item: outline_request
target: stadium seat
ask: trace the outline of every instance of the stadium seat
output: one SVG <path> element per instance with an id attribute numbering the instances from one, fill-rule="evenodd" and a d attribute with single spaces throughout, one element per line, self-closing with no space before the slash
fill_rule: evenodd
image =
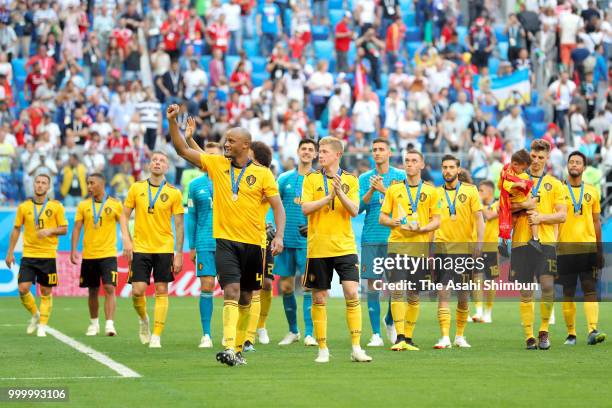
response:
<path id="1" fill-rule="evenodd" d="M 504 60 L 508 60 L 508 52 L 509 44 L 506 42 L 499 42 L 498 45 L 498 47 L 500 59 Z"/>
<path id="2" fill-rule="evenodd" d="M 406 27 L 405 40 L 407 42 L 419 42 L 422 40 L 421 36 L 421 32 L 419 28 L 415 26 L 411 27 Z"/>
<path id="3" fill-rule="evenodd" d="M 499 25 L 494 28 L 496 38 L 498 43 L 501 42 L 506 42 L 508 41 L 508 37 L 507 36 L 504 32 L 505 26 L 503 25 Z"/>
<path id="4" fill-rule="evenodd" d="M 315 56 L 317 60 L 329 60 L 334 59 L 334 47 L 332 41 L 314 41 L 314 46 Z"/>
<path id="5" fill-rule="evenodd" d="M 266 69 L 267 61 L 265 57 L 264 57 L 256 56 L 258 57 L 254 57 L 250 58 L 250 60 L 252 65 L 253 73 L 264 73 L 267 75 Z"/>
<path id="6" fill-rule="evenodd" d="M 253 87 L 257 87 L 262 85 L 264 82 L 269 76 L 270 75 L 266 72 L 258 72 L 254 70 L 252 76 L 252 83 Z"/>
<path id="7" fill-rule="evenodd" d="M 332 32 L 335 32 L 335 28 L 337 25 L 342 19 L 344 15 L 344 10 L 338 9 L 331 9 L 329 11 L 330 27 Z"/>
<path id="8" fill-rule="evenodd" d="M 465 43 L 468 32 L 468 28 L 465 26 L 457 26 L 456 29 L 459 44 L 465 46 Z"/>
<path id="9" fill-rule="evenodd" d="M 441 170 L 433 169 L 429 171 L 431 178 L 435 186 L 443 185 L 444 181 Z"/>
<path id="10" fill-rule="evenodd" d="M 256 56 L 258 56 L 260 52 L 258 40 L 254 39 L 247 39 L 243 41 L 243 49 L 249 58 Z"/>
<path id="11" fill-rule="evenodd" d="M 408 12 L 403 14 L 403 21 L 407 27 L 412 27 L 416 26 L 416 18 L 415 13 L 411 12 Z"/>
<path id="12" fill-rule="evenodd" d="M 539 95 L 537 91 L 535 90 L 534 89 L 531 93 L 531 106 L 537 106 L 538 104 L 539 99 Z"/>
<path id="13" fill-rule="evenodd" d="M 381 90 L 385 91 L 385 93 L 387 92 L 388 88 L 388 75 L 386 74 L 381 74 Z"/>
<path id="14" fill-rule="evenodd" d="M 25 67 L 26 63 L 25 59 L 18 59 L 16 58 L 11 61 L 12 65 L 13 73 L 15 81 L 22 84 L 24 83 L 27 76 L 27 72 Z M 20 89 L 24 86 L 22 85 L 22 86 L 18 88 Z"/>
<path id="15" fill-rule="evenodd" d="M 410 59 L 414 59 L 414 57 L 416 53 L 421 46 L 421 42 L 419 41 L 417 42 L 408 42 L 407 45 L 407 49 Z"/>
<path id="16" fill-rule="evenodd" d="M 350 45 L 349 50 L 347 55 L 348 61 L 349 66 L 354 64 L 355 63 L 356 55 L 356 47 L 354 42 L 351 42 Z"/>
<path id="17" fill-rule="evenodd" d="M 530 124 L 534 124 L 537 122 L 543 122 L 545 114 L 544 109 L 538 106 L 529 106 L 524 109 L 524 114 L 526 122 Z"/>
<path id="18" fill-rule="evenodd" d="M 208 55 L 206 55 L 201 57 L 200 62 L 201 66 L 204 71 L 209 72 L 209 65 L 212 58 Z"/>
<path id="19" fill-rule="evenodd" d="M 343 8 L 344 10 L 343 0 L 329 0 L 328 4 L 328 8 L 330 11 L 335 10 L 333 11 L 338 10 L 344 12 Z"/>
<path id="20" fill-rule="evenodd" d="M 234 70 L 237 63 L 239 62 L 240 58 L 237 56 L 226 56 L 226 73 L 228 77 L 229 78 Z"/>
<path id="21" fill-rule="evenodd" d="M 536 122 L 530 124 L 531 132 L 532 130 L 533 137 L 538 139 L 543 137 L 546 132 L 548 127 L 548 123 L 544 122 Z"/>
<path id="22" fill-rule="evenodd" d="M 327 26 L 312 26 L 312 37 L 314 41 L 320 41 L 327 40 L 329 36 L 329 27 Z"/>
<path id="23" fill-rule="evenodd" d="M 494 57 L 489 57 L 488 62 L 488 66 L 490 74 L 491 73 L 497 73 L 500 64 L 500 60 Z"/>

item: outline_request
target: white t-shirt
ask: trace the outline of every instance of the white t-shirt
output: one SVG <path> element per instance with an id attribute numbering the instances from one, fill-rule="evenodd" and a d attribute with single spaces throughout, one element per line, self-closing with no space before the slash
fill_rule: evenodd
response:
<path id="1" fill-rule="evenodd" d="M 204 91 L 208 84 L 208 78 L 205 72 L 201 69 L 196 69 L 194 70 L 188 70 L 184 73 L 185 95 L 187 99 L 191 98 L 196 91 L 200 90 Z"/>
<path id="2" fill-rule="evenodd" d="M 385 102 L 385 123 L 384 127 L 393 130 L 397 131 L 399 128 L 399 120 L 405 116 L 406 109 L 406 105 L 404 101 L 400 99 L 398 99 L 395 101 L 388 97 Z"/>
<path id="3" fill-rule="evenodd" d="M 253 140 L 256 141 L 260 141 L 271 147 L 275 146 L 275 136 L 273 130 L 269 130 L 265 132 L 258 131 L 260 132 L 256 132 L 253 136 Z"/>
<path id="4" fill-rule="evenodd" d="M 498 125 L 498 130 L 504 133 L 504 139 L 511 141 L 515 150 L 519 150 L 524 147 L 525 142 L 525 138 L 524 134 L 525 128 L 525 124 L 523 120 L 520 115 L 515 118 L 512 117 L 512 115 L 505 115 L 502 119 Z"/>
<path id="5" fill-rule="evenodd" d="M 302 104 L 304 100 L 304 88 L 305 78 L 302 73 L 298 73 L 298 78 L 294 79 L 291 73 L 288 72 L 284 74 L 283 80 L 285 84 L 286 89 L 288 98 L 298 100 Z"/>
<path id="6" fill-rule="evenodd" d="M 578 32 L 583 26 L 583 21 L 581 17 L 572 13 L 566 13 L 561 15 L 559 23 L 561 35 L 560 40 L 560 44 L 576 44 L 576 36 Z"/>
<path id="7" fill-rule="evenodd" d="M 356 8 L 360 5 L 362 9 L 359 18 L 360 24 L 374 24 L 375 20 L 375 16 L 376 6 L 375 2 L 372 0 L 361 0 L 356 3 Z"/>
<path id="8" fill-rule="evenodd" d="M 602 40 L 606 43 L 612 43 L 612 24 L 610 24 L 607 20 L 601 22 L 601 26 L 600 27 L 601 31 L 604 35 Z"/>
<path id="9" fill-rule="evenodd" d="M 308 82 L 308 87 L 312 90 L 312 94 L 320 96 L 327 97 L 331 95 L 333 87 L 333 78 L 332 74 L 328 72 L 322 73 L 319 70 L 313 73 Z"/>
<path id="10" fill-rule="evenodd" d="M 572 95 L 576 88 L 575 83 L 569 80 L 567 82 L 565 85 L 561 85 L 561 81 L 557 80 L 550 85 L 548 89 L 554 100 L 558 100 L 560 102 L 556 107 L 557 110 L 568 110 L 571 102 Z"/>
<path id="11" fill-rule="evenodd" d="M 376 119 L 379 113 L 379 109 L 377 104 L 373 101 L 357 101 L 353 107 L 354 127 L 356 131 L 361 131 L 365 133 L 370 133 L 375 132 L 376 128 Z"/>
<path id="12" fill-rule="evenodd" d="M 282 150 L 281 155 L 283 161 L 292 157 L 297 164 L 299 159 L 297 153 L 298 147 L 301 140 L 301 136 L 296 132 L 286 132 L 284 131 L 279 133 L 278 138 L 278 146 L 282 146 Z"/>
<path id="13" fill-rule="evenodd" d="M 235 3 L 226 3 L 222 5 L 222 9 L 225 16 L 225 20 L 228 26 L 228 30 L 233 32 L 237 31 L 241 29 L 241 8 L 239 4 Z"/>
<path id="14" fill-rule="evenodd" d="M 113 129 L 111 125 L 107 122 L 96 122 L 90 126 L 90 130 L 98 133 L 103 141 L 106 141 L 112 132 Z"/>

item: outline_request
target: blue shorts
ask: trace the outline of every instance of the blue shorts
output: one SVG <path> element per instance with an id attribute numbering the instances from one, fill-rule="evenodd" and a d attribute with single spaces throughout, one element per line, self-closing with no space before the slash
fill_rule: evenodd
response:
<path id="1" fill-rule="evenodd" d="M 202 251 L 196 253 L 196 277 L 211 276 L 216 276 L 215 251 Z"/>
<path id="2" fill-rule="evenodd" d="M 306 248 L 285 248 L 280 254 L 275 257 L 273 273 L 281 277 L 289 277 L 297 275 L 295 274 L 301 275 L 304 273 L 306 262 Z"/>
<path id="3" fill-rule="evenodd" d="M 361 251 L 361 271 L 360 275 L 361 279 L 383 279 L 384 275 L 374 273 L 373 268 L 374 258 L 387 258 L 387 243 L 384 244 L 363 244 Z"/>

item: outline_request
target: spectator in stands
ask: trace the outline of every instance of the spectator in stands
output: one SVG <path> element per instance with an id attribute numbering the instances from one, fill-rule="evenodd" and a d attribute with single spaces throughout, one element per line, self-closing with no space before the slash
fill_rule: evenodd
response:
<path id="1" fill-rule="evenodd" d="M 353 117 L 352 121 L 354 130 L 363 133 L 366 139 L 370 140 L 370 141 L 374 139 L 380 128 L 379 105 L 370 98 L 370 92 L 366 90 L 359 97 L 354 105 L 352 113 Z"/>
<path id="2" fill-rule="evenodd" d="M 19 44 L 18 37 L 13 27 L 9 25 L 2 21 L 0 21 L 0 53 L 6 53 L 9 61 L 14 57 L 18 55 L 19 48 Z"/>
<path id="3" fill-rule="evenodd" d="M 560 53 L 560 57 L 561 61 L 564 65 L 569 66 L 571 53 L 576 47 L 576 39 L 579 31 L 583 28 L 584 24 L 583 20 L 577 14 L 577 9 L 572 5 L 571 12 L 560 13 L 559 20 L 559 31 Z"/>
<path id="4" fill-rule="evenodd" d="M 510 113 L 503 117 L 498 126 L 499 131 L 502 132 L 506 141 L 511 141 L 513 146 L 518 150 L 525 146 L 526 130 L 526 126 L 524 121 L 520 114 L 520 107 L 516 106 L 510 107 Z"/>
<path id="5" fill-rule="evenodd" d="M 546 101 L 554 106 L 554 121 L 561 130 L 565 129 L 565 122 L 571 101 L 576 91 L 576 87 L 575 83 L 569 80 L 569 74 L 565 69 L 560 75 L 560 79 L 557 80 L 550 84 L 546 93 L 545 98 Z"/>
<path id="6" fill-rule="evenodd" d="M 348 58 L 348 52 L 354 35 L 350 27 L 352 19 L 352 15 L 350 11 L 346 11 L 341 21 L 335 26 L 335 40 L 336 62 L 337 71 L 345 73 L 349 71 Z"/>
<path id="7" fill-rule="evenodd" d="M 466 41 L 468 48 L 472 54 L 472 60 L 474 65 L 480 69 L 488 64 L 488 60 L 496 42 L 495 37 L 483 17 L 480 17 L 475 20 L 474 24 L 470 29 L 469 35 L 467 36 Z"/>
<path id="8" fill-rule="evenodd" d="M 241 7 L 238 0 L 231 0 L 222 6 L 230 35 L 230 42 L 229 51 L 231 55 L 235 55 L 238 51 L 243 49 L 243 43 L 241 13 Z"/>
<path id="9" fill-rule="evenodd" d="M 34 12 L 34 8 L 29 10 L 27 2 L 24 0 L 19 0 L 11 15 L 11 18 L 13 22 L 15 31 L 18 38 L 19 48 L 18 57 L 28 59 L 30 52 L 30 47 L 33 31 L 34 33 L 34 24 L 33 20 Z"/>
<path id="10" fill-rule="evenodd" d="M 227 53 L 230 42 L 230 31 L 227 23 L 226 22 L 225 14 L 221 13 L 217 20 L 208 25 L 205 33 L 207 42 L 209 49 L 213 52 L 218 49 L 224 54 Z"/>
<path id="11" fill-rule="evenodd" d="M 128 160 L 122 163 L 121 170 L 114 176 L 110 182 L 110 185 L 113 190 L 115 196 L 123 201 L 127 197 L 127 193 L 130 187 L 135 181 L 133 174 L 132 176 L 131 164 Z"/>
<path id="12" fill-rule="evenodd" d="M 348 110 L 345 106 L 341 106 L 338 115 L 333 117 L 330 123 L 329 129 L 330 135 L 343 140 L 348 143 L 352 128 L 351 118 L 348 114 Z"/>
<path id="13" fill-rule="evenodd" d="M 311 93 L 311 99 L 314 109 L 314 116 L 315 120 L 319 120 L 333 91 L 333 77 L 328 71 L 328 62 L 323 60 L 318 62 L 316 71 L 311 76 L 308 81 L 307 85 Z"/>
<path id="14" fill-rule="evenodd" d="M 184 93 L 184 97 L 187 99 L 191 99 L 196 91 L 203 91 L 207 88 L 208 84 L 208 77 L 203 69 L 199 66 L 199 62 L 196 58 L 192 58 L 189 63 L 190 69 L 184 73 L 183 79 L 185 92 Z"/>
<path id="15" fill-rule="evenodd" d="M 62 168 L 62 181 L 60 190 L 65 206 L 70 207 L 76 207 L 81 200 L 87 196 L 87 191 L 86 176 L 87 170 L 81 162 L 77 154 L 71 154 L 68 163 Z"/>
<path id="16" fill-rule="evenodd" d="M 360 49 L 360 53 L 369 63 L 370 68 L 368 72 L 368 79 L 373 82 L 377 89 L 380 89 L 380 62 L 381 54 L 385 47 L 385 43 L 380 40 L 376 37 L 376 32 L 374 28 L 369 28 L 367 31 L 363 32 L 362 36 L 356 40 L 356 46 Z"/>
<path id="17" fill-rule="evenodd" d="M 181 97 L 184 93 L 184 83 L 183 76 L 179 69 L 179 64 L 177 59 L 171 61 L 170 69 L 161 76 L 156 79 L 156 84 L 162 96 L 162 102 L 167 104 L 180 103 Z"/>
<path id="18" fill-rule="evenodd" d="M 144 26 L 146 31 L 148 49 L 152 50 L 156 49 L 162 38 L 161 29 L 163 23 L 167 18 L 167 14 L 160 6 L 160 0 L 151 0 L 148 13 L 145 18 Z"/>
<path id="19" fill-rule="evenodd" d="M 146 99 L 136 104 L 136 111 L 139 113 L 140 121 L 144 126 L 145 130 L 144 137 L 144 142 L 151 152 L 155 150 L 156 141 L 158 137 L 162 132 L 162 118 L 161 105 L 156 99 L 152 88 L 148 87 L 146 90 Z"/>
<path id="20" fill-rule="evenodd" d="M 177 60 L 180 55 L 180 44 L 182 37 L 183 28 L 177 23 L 175 10 L 168 13 L 167 19 L 163 23 L 160 29 L 163 39 L 164 49 L 168 54 L 172 60 Z"/>
<path id="21" fill-rule="evenodd" d="M 13 161 L 16 157 L 16 144 L 11 143 L 8 139 L 6 131 L 0 127 L 0 176 L 6 176 L 11 174 L 13 166 Z"/>
<path id="22" fill-rule="evenodd" d="M 392 18 L 392 23 L 388 27 L 385 33 L 386 42 L 385 43 L 385 52 L 387 59 L 387 72 L 391 71 L 399 57 L 403 46 L 404 41 L 403 40 L 406 27 L 397 15 Z M 398 0 L 390 0 L 392 2 Z"/>
<path id="23" fill-rule="evenodd" d="M 280 8 L 271 0 L 266 0 L 260 7 L 258 12 L 256 21 L 257 25 L 257 33 L 261 41 L 261 51 L 264 56 L 268 56 L 274 47 L 282 30 Z"/>
<path id="24" fill-rule="evenodd" d="M 508 50 L 508 59 L 511 61 L 518 59 L 520 49 L 526 47 L 526 39 L 527 35 L 526 30 L 522 27 L 515 13 L 511 13 L 508 17 L 507 23 L 504 29 L 504 34 L 508 35 L 508 41 L 509 45 Z"/>

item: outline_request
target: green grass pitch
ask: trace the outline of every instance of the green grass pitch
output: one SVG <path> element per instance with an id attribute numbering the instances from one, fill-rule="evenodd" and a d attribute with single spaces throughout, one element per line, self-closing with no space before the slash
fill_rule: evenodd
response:
<path id="1" fill-rule="evenodd" d="M 280 298 L 274 298 L 268 326 L 271 345 L 256 345 L 257 352 L 247 354 L 248 366 L 226 368 L 215 361 L 215 353 L 220 350 L 221 326 L 221 300 L 216 298 L 213 320 L 214 350 L 199 350 L 200 326 L 197 298 L 171 298 L 168 319 L 162 341 L 163 349 L 151 350 L 139 343 L 137 318 L 129 299 L 119 299 L 116 325 L 119 335 L 113 338 L 84 336 L 88 318 L 85 298 L 55 298 L 51 326 L 141 374 L 142 378 L 112 378 L 116 373 L 52 337 L 38 338 L 24 334 L 28 317 L 17 298 L 1 298 L 0 306 L 0 387 L 18 386 L 23 387 L 69 387 L 70 402 L 50 406 L 97 407 L 203 407 L 262 406 L 357 407 L 432 406 L 501 407 L 558 406 L 569 407 L 612 406 L 612 357 L 610 340 L 597 346 L 586 346 L 585 321 L 581 303 L 577 305 L 578 346 L 564 346 L 565 331 L 560 304 L 556 305 L 557 324 L 551 327 L 552 348 L 548 351 L 525 351 L 516 302 L 499 302 L 494 305 L 493 324 L 468 324 L 466 334 L 472 349 L 435 350 L 431 348 L 439 336 L 434 302 L 423 303 L 414 338 L 422 351 L 397 353 L 384 349 L 368 349 L 374 361 L 368 364 L 350 363 L 350 342 L 344 315 L 344 302 L 338 299 L 330 300 L 328 337 L 332 360 L 326 365 L 315 364 L 316 348 L 306 348 L 301 343 L 282 348 L 275 344 L 288 332 Z M 600 328 L 612 332 L 612 303 L 602 303 L 600 311 Z M 371 334 L 364 301 L 362 346 Z M 48 403 L 20 403 L 13 406 L 44 406 Z M 8 377 L 25 378 L 38 377 L 59 379 L 13 380 Z M 154 299 L 149 299 L 148 305 L 150 316 Z M 450 336 L 454 335 L 454 313 Z"/>

